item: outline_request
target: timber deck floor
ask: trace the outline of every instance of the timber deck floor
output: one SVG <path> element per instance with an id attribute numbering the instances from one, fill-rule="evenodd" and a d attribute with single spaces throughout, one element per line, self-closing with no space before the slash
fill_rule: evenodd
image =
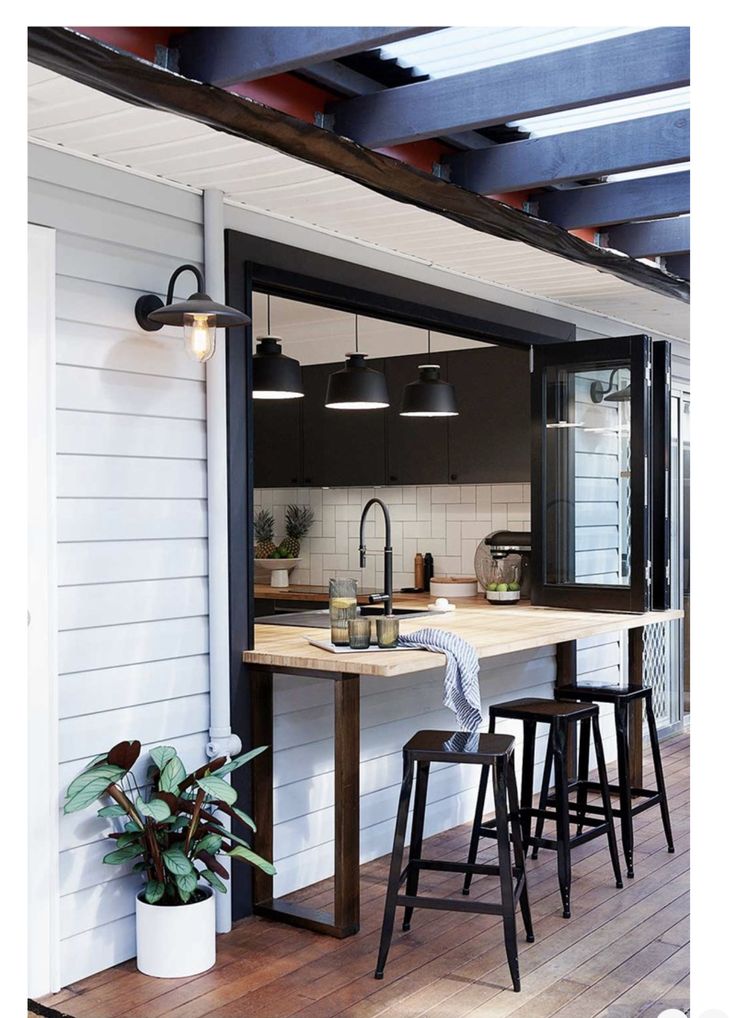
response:
<path id="1" fill-rule="evenodd" d="M 635 818 L 636 876 L 617 891 L 612 875 L 605 836 L 580 847 L 573 852 L 572 919 L 562 920 L 554 853 L 542 849 L 538 861 L 528 861 L 529 888 L 536 942 L 528 945 L 520 934 L 521 994 L 512 993 L 499 918 L 417 910 L 410 933 L 402 933 L 398 921 L 383 982 L 373 979 L 388 867 L 388 856 L 361 867 L 362 923 L 359 935 L 340 941 L 253 917 L 239 922 L 229 934 L 219 936 L 216 967 L 194 978 L 161 981 L 139 974 L 133 960 L 79 982 L 40 1002 L 74 1018 L 380 1018 L 499 1018 L 513 1014 L 525 1018 L 656 1018 L 666 1007 L 688 1011 L 689 941 L 689 739 L 680 734 L 662 744 L 676 852 L 668 855 L 657 806 Z M 426 840 L 425 856 L 464 859 L 469 836 L 468 824 Z M 458 893 L 461 877 L 428 871 L 422 874 L 420 891 L 448 895 Z M 331 884 L 324 882 L 303 890 L 297 896 L 320 908 L 330 906 Z M 476 877 L 472 894 L 498 901 L 497 879 Z M 650 758 L 645 755 L 645 785 L 654 785 Z M 487 841 L 480 862 L 495 855 L 495 845 Z"/>

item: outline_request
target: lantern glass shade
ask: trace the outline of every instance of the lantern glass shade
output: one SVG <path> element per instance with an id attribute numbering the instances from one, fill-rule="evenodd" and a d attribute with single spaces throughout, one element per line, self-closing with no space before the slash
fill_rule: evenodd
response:
<path id="1" fill-rule="evenodd" d="M 389 406 L 389 400 L 386 379 L 382 373 L 367 366 L 365 353 L 347 353 L 345 367 L 329 376 L 325 400 L 326 408 L 340 410 L 363 410 L 382 409 Z"/>
<path id="2" fill-rule="evenodd" d="M 459 415 L 454 386 L 440 379 L 440 365 L 425 364 L 419 366 L 419 379 L 406 385 L 403 392 L 400 415 L 407 417 L 447 417 Z"/>
<path id="3" fill-rule="evenodd" d="M 253 399 L 276 400 L 302 398 L 304 394 L 300 364 L 296 359 L 288 357 L 281 352 L 281 338 L 272 336 L 258 337 L 256 352 L 253 357 Z"/>
<path id="4" fill-rule="evenodd" d="M 183 316 L 183 324 L 185 351 L 188 357 L 200 363 L 207 361 L 214 355 L 216 343 L 216 318 L 214 314 L 194 314 L 188 313 Z"/>

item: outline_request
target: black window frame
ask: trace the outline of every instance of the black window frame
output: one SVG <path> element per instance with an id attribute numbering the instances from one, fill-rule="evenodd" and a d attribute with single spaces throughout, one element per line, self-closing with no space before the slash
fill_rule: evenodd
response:
<path id="1" fill-rule="evenodd" d="M 536 605 L 592 611 L 643 613 L 651 607 L 651 417 L 652 339 L 646 335 L 633 336 L 540 346 L 534 348 L 532 376 L 532 443 L 531 522 L 534 552 L 531 557 L 531 604 Z M 631 538 L 630 585 L 578 583 L 548 583 L 546 576 L 546 564 L 548 556 L 546 430 L 550 392 L 547 370 L 565 367 L 605 366 L 607 360 L 613 364 L 628 361 L 631 367 Z"/>

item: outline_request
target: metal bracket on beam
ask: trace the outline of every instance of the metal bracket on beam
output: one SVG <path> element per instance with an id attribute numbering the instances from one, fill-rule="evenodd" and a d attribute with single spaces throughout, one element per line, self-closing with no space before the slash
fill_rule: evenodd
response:
<path id="1" fill-rule="evenodd" d="M 328 131 L 334 132 L 335 118 L 333 114 L 325 113 L 317 110 L 314 115 L 314 125 Z"/>
<path id="2" fill-rule="evenodd" d="M 523 211 L 540 219 L 539 208 L 539 201 L 524 201 L 522 207 Z"/>
<path id="3" fill-rule="evenodd" d="M 159 66 L 167 70 L 179 73 L 179 49 L 169 47 L 156 43 L 154 63 Z"/>
<path id="4" fill-rule="evenodd" d="M 441 162 L 434 162 L 432 166 L 432 175 L 446 181 L 451 181 L 451 173 L 449 165 Z"/>

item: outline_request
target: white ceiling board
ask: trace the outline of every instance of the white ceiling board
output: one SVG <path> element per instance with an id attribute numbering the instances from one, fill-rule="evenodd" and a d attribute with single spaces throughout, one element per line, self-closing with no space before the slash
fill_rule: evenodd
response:
<path id="1" fill-rule="evenodd" d="M 649 330 L 688 339 L 689 307 L 684 303 L 655 294 L 590 267 L 577 264 L 518 242 L 507 241 L 474 231 L 428 211 L 397 202 L 332 173 L 255 143 L 233 138 L 182 117 L 132 106 L 65 78 L 30 67 L 28 93 L 32 120 L 29 131 L 31 138 L 78 153 L 193 188 L 213 187 L 222 190 L 227 198 L 246 209 L 269 214 L 410 257 L 484 283 L 499 284 L 511 291 L 553 300 L 635 324 L 636 331 Z"/>

